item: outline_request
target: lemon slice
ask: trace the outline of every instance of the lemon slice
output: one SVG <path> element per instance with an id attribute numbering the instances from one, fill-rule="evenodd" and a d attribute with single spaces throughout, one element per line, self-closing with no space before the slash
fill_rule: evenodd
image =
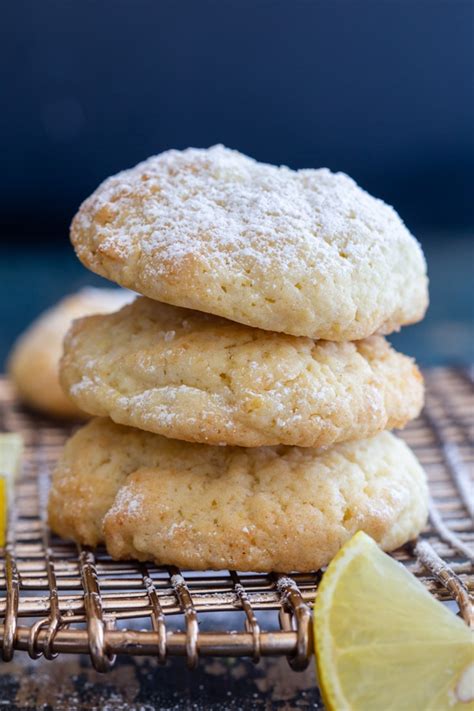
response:
<path id="1" fill-rule="evenodd" d="M 358 532 L 341 550 L 328 567 L 320 586 L 314 608 L 315 649 L 320 686 L 326 706 L 332 711 L 466 711 L 474 708 L 474 650 L 472 633 L 462 620 L 430 595 L 420 582 L 401 565 L 380 550 L 375 542 L 363 532 Z"/>
<path id="2" fill-rule="evenodd" d="M 12 433 L 0 433 L 0 547 L 5 546 L 5 541 L 9 507 L 13 491 L 13 487 L 14 481 L 19 469 L 23 447 L 23 442 L 20 435 Z"/>

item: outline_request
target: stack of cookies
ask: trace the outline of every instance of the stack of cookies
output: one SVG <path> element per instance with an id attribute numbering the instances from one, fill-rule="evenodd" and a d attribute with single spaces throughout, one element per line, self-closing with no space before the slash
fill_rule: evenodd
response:
<path id="1" fill-rule="evenodd" d="M 382 335 L 423 318 L 427 303 L 427 276 L 422 250 L 392 208 L 364 192 L 349 177 L 324 170 L 296 170 L 262 164 L 220 145 L 204 150 L 168 151 L 105 181 L 81 207 L 72 225 L 72 240 L 79 259 L 93 271 L 143 295 L 117 312 L 76 320 L 66 338 L 61 368 L 62 386 L 81 410 L 97 416 L 70 439 L 54 474 L 49 505 L 50 526 L 60 535 L 93 546 L 104 542 L 113 558 L 135 558 L 196 569 L 219 568 L 261 571 L 311 571 L 327 564 L 345 541 L 362 528 L 386 550 L 392 550 L 418 534 L 427 519 L 426 477 L 407 445 L 386 430 L 404 425 L 422 409 L 424 384 L 413 360 L 394 351 Z"/>

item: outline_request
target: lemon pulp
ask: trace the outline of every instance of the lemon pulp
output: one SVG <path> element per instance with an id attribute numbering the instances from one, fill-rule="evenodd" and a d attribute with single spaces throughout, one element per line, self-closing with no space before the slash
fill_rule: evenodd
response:
<path id="1" fill-rule="evenodd" d="M 9 502 L 10 502 L 13 490 L 13 484 L 19 468 L 23 446 L 23 442 L 20 435 L 12 433 L 1 433 L 0 436 L 0 547 L 4 547 L 8 518 Z"/>
<path id="2" fill-rule="evenodd" d="M 369 536 L 359 531 L 341 550 L 328 567 L 320 586 L 314 608 L 315 649 L 319 679 L 324 700 L 330 711 L 466 711 L 474 708 L 474 658 L 473 635 L 465 623 L 434 598 L 415 577 L 400 564 L 381 551 Z"/>

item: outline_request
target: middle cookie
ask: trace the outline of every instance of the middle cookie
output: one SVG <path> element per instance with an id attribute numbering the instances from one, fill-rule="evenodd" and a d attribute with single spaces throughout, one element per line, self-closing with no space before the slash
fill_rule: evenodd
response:
<path id="1" fill-rule="evenodd" d="M 86 317 L 75 322 L 66 337 L 61 365 L 61 384 L 80 408 L 93 415 L 108 416 L 116 422 L 186 441 L 249 447 L 280 444 L 313 447 L 327 446 L 337 442 L 368 437 L 382 430 L 401 427 L 418 415 L 423 403 L 423 385 L 420 373 L 411 359 L 394 351 L 383 337 L 375 336 L 360 341 L 335 343 L 259 330 L 214 316 L 167 305 L 145 298 L 139 298 L 114 314 Z"/>

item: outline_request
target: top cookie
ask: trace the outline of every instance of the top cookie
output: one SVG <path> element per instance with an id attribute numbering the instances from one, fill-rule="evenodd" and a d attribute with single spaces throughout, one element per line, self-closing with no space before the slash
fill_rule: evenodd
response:
<path id="1" fill-rule="evenodd" d="M 260 328 L 300 336 L 338 341 L 361 339 L 376 332 L 389 333 L 422 318 L 428 304 L 426 267 L 421 248 L 392 208 L 366 193 L 347 176 L 324 169 L 295 171 L 262 163 L 219 145 L 208 149 L 171 150 L 154 157 L 105 181 L 82 205 L 72 224 L 71 238 L 79 258 L 90 270 L 157 300 L 226 317 L 231 320 Z"/>

